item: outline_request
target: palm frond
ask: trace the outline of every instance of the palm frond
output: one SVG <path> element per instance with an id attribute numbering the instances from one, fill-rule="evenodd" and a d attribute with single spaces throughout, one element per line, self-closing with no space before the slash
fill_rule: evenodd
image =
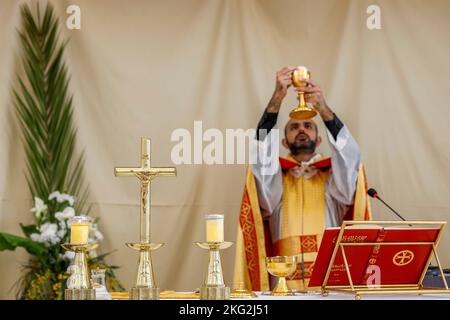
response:
<path id="1" fill-rule="evenodd" d="M 23 27 L 19 32 L 23 53 L 24 76 L 18 78 L 18 86 L 13 92 L 13 100 L 21 128 L 23 141 L 25 148 L 27 172 L 26 177 L 31 194 L 42 199 L 47 199 L 50 193 L 56 190 L 74 195 L 77 199 L 77 212 L 87 213 L 89 209 L 86 205 L 88 190 L 84 180 L 83 167 L 85 162 L 83 153 L 77 158 L 74 154 L 76 135 L 76 129 L 73 124 L 73 99 L 69 91 L 69 79 L 67 67 L 63 59 L 65 48 L 68 42 L 58 43 L 59 36 L 58 21 L 51 6 L 47 4 L 43 16 L 38 6 L 34 15 L 29 6 L 24 5 L 20 8 L 23 20 Z"/>

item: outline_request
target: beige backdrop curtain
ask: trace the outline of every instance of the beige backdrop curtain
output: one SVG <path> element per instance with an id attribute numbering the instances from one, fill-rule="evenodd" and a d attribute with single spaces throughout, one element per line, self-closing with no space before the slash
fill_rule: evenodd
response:
<path id="1" fill-rule="evenodd" d="M 450 1 L 386 0 L 371 1 L 317 0 L 206 0 L 136 1 L 86 0 L 52 1 L 60 18 L 63 37 L 71 37 L 65 57 L 71 73 L 71 87 L 75 100 L 75 118 L 78 129 L 78 150 L 86 150 L 86 175 L 91 188 L 92 214 L 101 218 L 100 227 L 105 236 L 100 252 L 116 251 L 108 257 L 110 263 L 121 266 L 118 274 L 128 289 L 132 286 L 138 256 L 123 243 L 138 240 L 138 184 L 136 179 L 113 177 L 113 167 L 138 165 L 140 136 L 152 138 L 152 164 L 171 167 L 171 133 L 177 128 L 186 128 L 193 133 L 194 120 L 203 120 L 203 129 L 254 128 L 273 90 L 275 71 L 286 65 L 306 65 L 311 69 L 314 79 L 323 86 L 328 103 L 350 129 L 360 145 L 370 184 L 408 219 L 448 220 L 450 216 L 450 112 L 449 103 L 450 5 Z M 226 240 L 234 241 L 246 165 L 179 165 L 177 178 L 159 178 L 153 182 L 153 214 L 152 239 L 167 244 L 154 254 L 154 267 L 161 289 L 191 290 L 201 286 L 208 256 L 192 242 L 204 239 L 204 213 L 220 212 L 226 215 Z M 32 223 L 31 200 L 26 184 L 23 148 L 12 106 L 10 91 L 19 60 L 16 29 L 20 26 L 19 0 L 0 0 L 0 230 L 19 234 L 19 222 Z M 11 286 L 18 277 L 21 265 L 28 255 L 20 248 L 15 252 L 0 252 L 0 298 L 12 298 Z M 81 30 L 65 29 L 66 9 L 72 3 L 81 7 Z M 366 26 L 367 6 L 377 3 L 381 9 L 382 29 L 371 31 Z M 444 265 L 450 266 L 450 230 L 446 230 L 440 249 Z M 234 249 L 224 251 L 225 280 L 231 284 Z M 284 123 L 291 108 L 297 102 L 291 91 L 283 106 L 279 123 Z M 380 204 L 373 203 L 374 219 L 397 219 Z"/>

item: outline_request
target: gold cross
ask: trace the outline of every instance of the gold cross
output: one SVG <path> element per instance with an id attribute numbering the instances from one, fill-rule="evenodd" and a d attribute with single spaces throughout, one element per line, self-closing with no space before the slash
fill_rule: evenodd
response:
<path id="1" fill-rule="evenodd" d="M 403 250 L 405 251 L 401 251 L 396 254 L 395 255 L 393 259 L 394 264 L 398 266 L 403 266 L 408 264 L 413 260 L 414 256 L 413 252 L 408 250 Z"/>
<path id="2" fill-rule="evenodd" d="M 114 172 L 116 176 L 135 176 L 140 180 L 141 184 L 140 209 L 140 243 L 150 243 L 151 202 L 150 191 L 150 184 L 152 179 L 161 176 L 176 176 L 176 168 L 170 167 L 151 167 L 150 160 L 150 139 L 141 138 L 141 167 L 116 167 Z"/>

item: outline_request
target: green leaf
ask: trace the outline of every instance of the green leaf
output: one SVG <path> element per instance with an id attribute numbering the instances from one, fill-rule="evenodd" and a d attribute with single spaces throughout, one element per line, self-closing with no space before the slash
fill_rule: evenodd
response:
<path id="1" fill-rule="evenodd" d="M 111 254 L 117 250 L 114 250 L 109 252 L 96 256 L 98 257 L 91 258 L 91 260 L 94 264 L 94 262 L 98 262 L 104 260 L 105 257 Z"/>
<path id="2" fill-rule="evenodd" d="M 0 251 L 8 250 L 13 251 L 18 247 L 22 247 L 29 253 L 33 255 L 37 255 L 41 254 L 46 248 L 41 244 L 36 242 L 29 239 L 5 233 L 0 233 Z"/>
<path id="3" fill-rule="evenodd" d="M 33 233 L 38 233 L 39 231 L 36 225 L 35 224 L 29 225 L 23 225 L 21 222 L 20 224 L 21 228 L 24 234 L 28 237 Z"/>

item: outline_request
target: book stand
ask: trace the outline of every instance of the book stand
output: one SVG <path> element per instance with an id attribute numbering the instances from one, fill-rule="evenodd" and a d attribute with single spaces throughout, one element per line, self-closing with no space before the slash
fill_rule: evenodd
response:
<path id="1" fill-rule="evenodd" d="M 344 221 L 340 229 L 328 267 L 321 288 L 322 295 L 327 296 L 329 292 L 333 291 L 343 293 L 354 294 L 357 300 L 361 299 L 361 295 L 398 294 L 450 294 L 450 293 L 436 249 L 443 232 L 446 222 L 422 221 L 401 221 L 397 222 L 381 221 Z M 350 268 L 348 262 L 349 258 L 348 253 L 346 255 L 345 249 L 354 246 L 390 246 L 388 245 L 407 246 L 431 246 L 430 253 L 424 266 L 418 283 L 407 283 L 391 285 L 381 283 L 377 285 L 368 285 L 354 284 L 351 275 Z M 378 226 L 385 226 L 402 225 L 403 227 L 422 226 L 433 226 L 439 228 L 438 234 L 435 241 L 429 242 L 400 241 L 398 242 L 367 242 L 343 241 L 344 231 L 350 227 L 356 225 L 363 227 Z M 339 249 L 342 253 L 345 269 L 349 284 L 336 286 L 328 285 L 330 274 Z M 422 283 L 424 278 L 429 264 L 433 256 L 434 256 L 442 278 L 445 289 L 441 288 L 423 288 Z M 408 258 L 404 255 L 401 260 L 402 261 Z M 417 234 L 417 229 L 409 231 L 415 231 Z M 369 260 L 366 264 L 369 265 Z"/>

